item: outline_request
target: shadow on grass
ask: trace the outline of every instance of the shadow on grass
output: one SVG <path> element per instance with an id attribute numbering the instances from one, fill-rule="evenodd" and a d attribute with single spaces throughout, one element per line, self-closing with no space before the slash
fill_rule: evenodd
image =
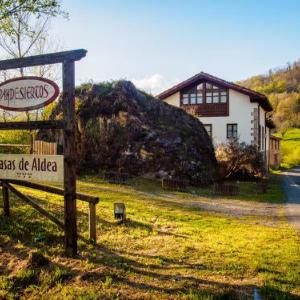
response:
<path id="1" fill-rule="evenodd" d="M 144 230 L 148 232 L 149 233 L 153 232 L 155 230 L 156 233 L 163 236 L 172 236 L 181 238 L 185 238 L 188 237 L 187 235 L 177 234 L 170 232 L 154 229 L 154 226 L 149 224 L 144 223 L 130 219 L 129 218 L 125 221 L 121 222 L 110 222 L 103 219 L 98 216 L 97 217 L 97 224 L 102 224 L 101 228 L 107 230 L 108 230 L 114 227 L 124 227 L 130 229 L 135 229 Z"/>
<path id="2" fill-rule="evenodd" d="M 161 273 L 161 271 L 168 271 L 167 265 L 172 264 L 174 268 L 197 269 L 209 269 L 206 265 L 188 264 L 178 260 L 142 254 L 113 251 L 103 245 L 94 245 L 93 250 L 96 255 L 90 256 L 89 261 L 98 266 L 106 267 L 104 272 L 91 271 L 89 272 L 81 272 L 77 269 L 67 268 L 63 265 L 52 262 L 48 270 L 50 273 L 56 268 L 64 270 L 62 277 L 57 282 L 65 284 L 77 277 L 82 281 L 93 284 L 105 280 L 108 275 L 111 278 L 114 284 L 123 284 L 128 287 L 142 291 L 154 291 L 170 295 L 180 294 L 201 295 L 211 293 L 212 299 L 244 299 L 244 295 L 250 296 L 254 288 L 254 285 L 243 285 L 229 284 L 211 280 L 200 279 L 193 276 Z M 28 243 L 28 233 L 34 228 L 43 226 L 44 221 L 40 219 L 36 220 L 29 219 L 25 220 L 21 217 L 12 219 L 1 217 L 1 235 L 6 235 L 10 237 L 10 242 L 5 242 L 1 236 L 0 240 L 4 251 L 10 253 L 23 260 L 28 256 L 27 249 L 20 249 L 17 244 L 19 240 L 33 250 L 37 245 L 42 251 L 47 252 L 48 243 Z M 283 293 L 275 288 L 268 286 L 263 286 L 262 293 L 267 296 L 272 295 L 268 299 L 297 299 L 288 292 Z M 30 284 L 38 285 L 43 283 L 38 281 L 36 277 L 32 277 L 34 281 L 23 282 L 14 284 L 16 291 L 21 295 L 24 289 Z M 154 264 L 145 264 L 138 261 L 142 257 L 153 259 L 158 259 L 163 262 L 161 266 Z M 57 236 L 53 233 L 51 228 L 44 228 L 44 232 L 48 238 L 61 242 L 61 237 Z M 3 229 L 10 223 L 18 223 L 18 231 Z M 132 280 L 128 274 L 142 278 L 147 278 L 147 282 L 138 281 Z M 52 280 L 48 287 L 54 286 L 56 282 Z M 142 225 L 138 222 L 132 226 L 140 226 Z M 38 269 L 36 275 L 42 270 Z M 215 292 L 208 292 L 211 290 L 215 290 Z M 147 225 L 145 228 L 151 229 Z M 81 247 L 85 250 L 85 245 Z M 127 257 L 136 257 L 136 259 Z M 209 285 L 209 291 L 206 290 Z"/>
<path id="3" fill-rule="evenodd" d="M 245 285 L 231 284 L 205 279 L 200 279 L 193 276 L 185 275 L 177 275 L 158 272 L 154 266 L 141 263 L 134 259 L 130 259 L 121 254 L 111 250 L 104 246 L 98 245 L 92 250 L 97 251 L 97 256 L 90 257 L 90 261 L 95 265 L 105 267 L 98 271 L 87 271 L 83 272 L 75 268 L 68 267 L 56 262 L 50 261 L 50 265 L 38 267 L 27 266 L 27 268 L 33 268 L 33 272 L 30 277 L 11 277 L 12 283 L 9 287 L 8 291 L 13 293 L 19 297 L 23 295 L 26 288 L 31 285 L 40 286 L 40 289 L 48 289 L 60 284 L 66 285 L 76 279 L 85 284 L 91 284 L 95 289 L 100 282 L 104 283 L 109 277 L 114 285 L 125 285 L 127 289 L 133 289 L 133 292 L 139 291 L 139 293 L 153 291 L 165 294 L 170 296 L 175 295 L 188 295 L 193 299 L 203 299 L 200 297 L 209 296 L 209 299 L 244 299 L 251 298 L 254 288 L 260 289 L 261 288 L 251 285 Z M 297 297 L 287 292 L 283 292 L 270 285 L 264 285 L 261 289 L 261 293 L 266 299 L 297 299 Z M 11 241 L 8 243 L 4 243 L 4 250 L 14 254 L 22 259 L 26 259 L 27 255 L 17 246 L 16 242 Z M 171 264 L 175 264 L 179 267 L 199 268 L 199 266 L 192 264 L 186 264 L 176 260 L 160 257 L 166 263 Z M 147 256 L 135 253 L 123 253 L 134 257 Z M 39 277 L 42 272 L 43 269 L 43 275 L 42 279 Z M 148 256 L 152 259 L 157 258 L 154 256 Z M 48 274 L 45 281 L 45 272 Z M 168 270 L 167 268 L 161 267 L 161 269 Z M 148 280 L 143 282 L 143 277 Z M 133 278 L 139 278 L 137 281 Z"/>

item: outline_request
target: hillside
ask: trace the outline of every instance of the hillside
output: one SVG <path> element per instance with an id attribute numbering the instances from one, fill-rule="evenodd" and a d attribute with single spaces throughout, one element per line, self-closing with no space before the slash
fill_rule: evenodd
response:
<path id="1" fill-rule="evenodd" d="M 300 165 L 300 129 L 298 128 L 290 128 L 282 135 L 279 133 L 276 134 L 277 136 L 282 138 L 281 143 L 280 150 L 282 158 L 281 165 L 281 167 L 285 168 L 289 168 L 295 166 Z"/>
<path id="2" fill-rule="evenodd" d="M 286 67 L 274 69 L 269 71 L 268 74 L 254 76 L 246 80 L 238 82 L 239 84 L 267 95 L 274 109 L 271 116 L 276 125 L 277 130 L 284 133 L 288 128 L 295 127 L 300 127 L 300 61 L 297 61 L 291 64 L 289 63 Z"/>

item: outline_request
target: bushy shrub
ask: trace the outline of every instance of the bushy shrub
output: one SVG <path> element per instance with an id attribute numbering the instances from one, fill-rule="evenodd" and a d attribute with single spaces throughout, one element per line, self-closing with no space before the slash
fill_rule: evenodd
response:
<path id="1" fill-rule="evenodd" d="M 259 178 L 263 176 L 265 172 L 265 167 L 264 160 L 262 155 L 255 146 L 244 143 L 240 143 L 236 140 L 232 140 L 226 143 L 219 144 L 216 149 L 216 157 L 218 162 L 220 166 L 221 178 L 226 179 L 228 178 L 233 179 L 252 179 Z"/>

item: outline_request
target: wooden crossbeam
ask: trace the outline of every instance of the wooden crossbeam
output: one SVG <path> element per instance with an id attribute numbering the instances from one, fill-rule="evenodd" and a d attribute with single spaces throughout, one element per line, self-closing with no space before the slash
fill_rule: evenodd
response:
<path id="1" fill-rule="evenodd" d="M 31 56 L 21 58 L 4 60 L 0 60 L 0 70 L 5 70 L 24 67 L 30 67 L 35 66 L 52 64 L 61 63 L 68 61 L 77 61 L 86 56 L 87 50 L 83 49 L 76 49 L 78 50 L 67 51 L 41 55 Z"/>
<path id="2" fill-rule="evenodd" d="M 51 214 L 41 207 L 34 201 L 27 196 L 23 194 L 8 183 L 4 181 L 2 181 L 2 185 L 8 189 L 21 199 L 21 200 L 25 202 L 31 206 L 35 209 L 40 213 L 51 220 L 53 222 L 62 229 L 64 230 L 64 224 L 59 220 Z"/>
<path id="3" fill-rule="evenodd" d="M 64 129 L 64 121 L 60 120 L 52 120 L 50 121 L 31 121 L 25 122 L 27 121 L 17 122 L 1 122 L 0 125 L 0 130 L 27 130 L 46 129 Z"/>
<path id="4" fill-rule="evenodd" d="M 38 211 L 43 215 L 48 218 L 61 228 L 63 229 L 65 228 L 62 222 L 41 207 L 31 199 L 14 188 L 11 184 L 27 187 L 40 190 L 54 194 L 63 195 L 64 190 L 55 187 L 47 186 L 29 182 L 24 181 L 12 180 L 0 180 L 0 186 L 2 186 L 3 200 L 3 204 L 4 216 L 8 217 L 10 216 L 9 201 L 9 196 L 8 189 L 12 192 L 22 200 L 31 206 Z M 91 196 L 79 193 L 76 194 L 77 199 L 88 202 L 89 204 L 89 240 L 87 240 L 83 237 L 79 235 L 77 236 L 86 242 L 96 243 L 97 239 L 96 226 L 96 205 L 100 199 L 97 197 Z"/>
<path id="5" fill-rule="evenodd" d="M 1 142 L 0 147 L 31 147 L 31 145 L 29 144 L 2 144 Z"/>
<path id="6" fill-rule="evenodd" d="M 18 180 L 10 180 L 12 179 L 6 181 L 12 184 L 26 187 L 39 190 L 46 192 L 63 196 L 64 194 L 64 190 L 60 188 L 40 184 L 26 181 Z M 76 193 L 76 199 L 86 202 L 94 204 L 96 204 L 99 202 L 99 198 L 94 196 L 92 196 L 80 193 Z"/>

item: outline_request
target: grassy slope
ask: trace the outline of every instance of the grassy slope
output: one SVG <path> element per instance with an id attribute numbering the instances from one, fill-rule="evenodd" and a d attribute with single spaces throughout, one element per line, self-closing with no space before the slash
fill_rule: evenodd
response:
<path id="1" fill-rule="evenodd" d="M 1 144 L 30 144 L 30 136 L 27 131 L 11 130 L 0 131 L 0 138 Z M 0 146 L 0 153 L 28 153 L 29 149 L 30 148 L 20 147 L 6 147 Z"/>
<path id="2" fill-rule="evenodd" d="M 186 206 L 179 204 L 203 199 L 199 195 L 207 191 L 193 191 L 197 194 L 164 192 L 154 181 L 137 180 L 126 186 L 110 184 L 94 178 L 86 178 L 79 181 L 79 191 L 99 196 L 101 200 L 97 208 L 98 222 L 98 246 L 87 245 L 80 240 L 80 257 L 76 259 L 66 259 L 62 253 L 62 235 L 57 228 L 30 208 L 13 198 L 12 205 L 13 218 L 9 222 L 0 215 L 0 275 L 0 297 L 19 294 L 29 298 L 43 298 L 120 299 L 232 299 L 225 296 L 243 299 L 251 298 L 253 286 L 263 287 L 263 292 L 278 297 L 290 297 L 294 294 L 300 295 L 300 251 L 299 236 L 287 224 L 284 217 L 278 217 L 275 223 L 264 222 L 264 217 L 231 217 Z M 60 197 L 55 197 L 26 190 L 33 196 L 41 198 L 40 202 L 61 218 L 63 214 L 63 204 Z M 26 263 L 29 251 L 37 248 L 52 261 L 50 266 L 40 269 L 36 269 Z M 117 201 L 125 201 L 130 220 L 125 224 L 117 225 L 112 214 L 113 203 Z M 87 236 L 87 207 L 85 203 L 78 202 L 79 229 L 82 235 Z M 253 196 L 255 200 L 262 201 L 259 197 Z"/>
<path id="3" fill-rule="evenodd" d="M 282 159 L 282 167 L 287 168 L 288 168 L 292 167 L 296 165 L 300 165 L 300 129 L 298 128 L 292 128 L 288 130 L 287 131 L 283 136 L 279 135 L 282 139 L 281 144 L 281 150 L 280 148 Z"/>

